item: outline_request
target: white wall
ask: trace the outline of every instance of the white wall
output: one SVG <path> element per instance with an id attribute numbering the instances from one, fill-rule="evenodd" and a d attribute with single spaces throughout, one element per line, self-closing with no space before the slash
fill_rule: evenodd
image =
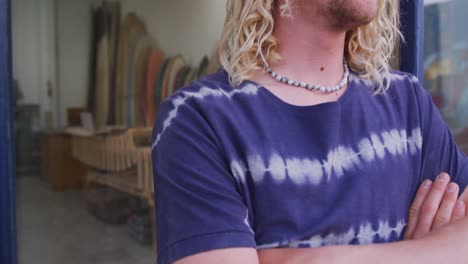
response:
<path id="1" fill-rule="evenodd" d="M 53 0 L 16 0 L 12 2 L 13 70 L 14 79 L 18 80 L 19 86 L 23 94 L 23 100 L 19 103 L 32 104 L 36 104 L 40 106 L 41 125 L 44 126 L 44 112 L 53 110 L 56 103 L 56 99 L 47 97 L 47 82 L 55 83 L 55 52 L 53 4 Z"/>
<path id="2" fill-rule="evenodd" d="M 67 123 L 67 108 L 74 107 L 84 107 L 86 103 L 87 90 L 89 81 L 89 62 L 91 34 L 91 20 L 92 16 L 91 11 L 93 0 L 56 0 L 56 22 L 57 48 L 57 73 L 59 97 L 59 106 L 60 120 L 59 127 L 63 128 Z"/>
<path id="3" fill-rule="evenodd" d="M 13 77 L 18 80 L 19 86 L 23 93 L 24 97 L 23 102 L 26 103 L 39 104 L 41 91 L 40 90 L 40 52 L 36 49 L 40 49 L 39 34 L 39 5 L 40 1 L 34 0 L 16 0 L 12 2 L 12 23 L 13 69 Z"/>

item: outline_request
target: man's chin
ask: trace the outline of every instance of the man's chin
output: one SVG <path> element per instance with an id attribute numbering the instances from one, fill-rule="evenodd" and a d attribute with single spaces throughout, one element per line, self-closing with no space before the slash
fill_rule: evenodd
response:
<path id="1" fill-rule="evenodd" d="M 352 30 L 370 24 L 375 18 L 375 16 L 370 16 L 364 17 L 360 16 L 362 17 L 341 17 L 334 26 L 338 29 L 340 29 L 346 31 Z"/>
<path id="2" fill-rule="evenodd" d="M 377 15 L 377 6 L 367 5 L 362 5 L 354 3 L 354 1 L 350 0 L 345 0 L 341 5 L 330 7 L 331 14 L 336 27 L 346 30 L 351 30 L 363 26 L 367 25 L 373 21 Z"/>

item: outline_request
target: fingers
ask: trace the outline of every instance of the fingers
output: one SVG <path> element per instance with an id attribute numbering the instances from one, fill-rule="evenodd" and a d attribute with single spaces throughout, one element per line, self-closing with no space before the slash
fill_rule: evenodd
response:
<path id="1" fill-rule="evenodd" d="M 449 223 L 450 223 L 455 206 L 458 198 L 459 188 L 457 184 L 452 182 L 453 183 L 449 183 L 447 187 L 441 203 L 438 211 L 437 212 L 432 225 L 433 230 L 437 229 Z"/>
<path id="2" fill-rule="evenodd" d="M 417 192 L 414 200 L 410 208 L 409 215 L 409 217 L 407 227 L 405 234 L 405 240 L 411 239 L 413 238 L 413 234 L 417 224 L 420 212 L 420 209 L 430 190 L 432 185 L 432 181 L 428 180 L 425 180 L 420 187 Z"/>
<path id="3" fill-rule="evenodd" d="M 458 200 L 455 205 L 455 207 L 452 214 L 451 221 L 452 222 L 454 222 L 461 219 L 465 217 L 466 211 L 466 205 L 464 201 L 462 200 Z"/>
<path id="4" fill-rule="evenodd" d="M 459 200 L 463 201 L 465 205 L 468 205 L 468 187 L 466 187 L 459 199 Z"/>
<path id="5" fill-rule="evenodd" d="M 434 220 L 447 188 L 450 179 L 449 174 L 443 173 L 438 176 L 436 180 L 432 185 L 432 187 L 422 205 L 421 206 L 420 212 L 416 226 L 412 237 L 416 239 L 426 235 L 431 229 Z"/>
<path id="6" fill-rule="evenodd" d="M 465 216 L 468 216 L 468 188 L 467 186 L 458 200 L 460 200 L 465 206 Z"/>

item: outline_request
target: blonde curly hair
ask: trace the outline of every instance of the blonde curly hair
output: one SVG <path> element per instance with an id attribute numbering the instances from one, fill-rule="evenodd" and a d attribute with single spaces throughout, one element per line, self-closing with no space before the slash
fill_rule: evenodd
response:
<path id="1" fill-rule="evenodd" d="M 273 34 L 275 24 L 274 11 L 276 0 L 228 0 L 227 7 L 227 15 L 223 34 L 218 44 L 218 54 L 220 62 L 229 75 L 231 85 L 236 87 L 244 81 L 250 78 L 254 70 L 263 70 L 269 62 L 275 62 L 281 59 L 277 51 L 280 44 Z M 370 23 L 347 32 L 345 55 L 351 69 L 357 72 L 361 78 L 372 81 L 374 85 L 374 92 L 378 94 L 386 91 L 390 85 L 389 76 L 390 67 L 389 63 L 393 56 L 394 49 L 402 35 L 399 29 L 400 24 L 399 17 L 399 1 L 393 0 L 379 0 L 377 16 Z M 279 7 L 281 15 L 286 16 L 291 15 L 291 0 L 283 0 Z"/>

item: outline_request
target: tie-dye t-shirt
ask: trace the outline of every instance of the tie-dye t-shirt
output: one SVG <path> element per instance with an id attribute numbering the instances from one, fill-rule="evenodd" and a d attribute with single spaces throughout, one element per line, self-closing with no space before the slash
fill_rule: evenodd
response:
<path id="1" fill-rule="evenodd" d="M 238 247 L 251 247 L 259 250 L 270 248 L 303 248 L 342 244 L 362 244 L 398 241 L 403 238 L 409 208 L 418 187 L 424 179 L 434 179 L 441 171 L 449 172 L 462 189 L 468 184 L 468 161 L 457 147 L 447 127 L 427 94 L 413 75 L 392 71 L 390 90 L 383 95 L 373 95 L 369 84 L 352 72 L 348 88 L 338 101 L 311 106 L 298 106 L 287 103 L 257 83 L 247 81 L 235 89 L 229 84 L 227 73 L 221 70 L 179 90 L 166 99 L 159 108 L 153 136 L 153 163 L 155 191 L 158 249 L 158 264 L 166 264 L 187 256 L 211 250 Z"/>

